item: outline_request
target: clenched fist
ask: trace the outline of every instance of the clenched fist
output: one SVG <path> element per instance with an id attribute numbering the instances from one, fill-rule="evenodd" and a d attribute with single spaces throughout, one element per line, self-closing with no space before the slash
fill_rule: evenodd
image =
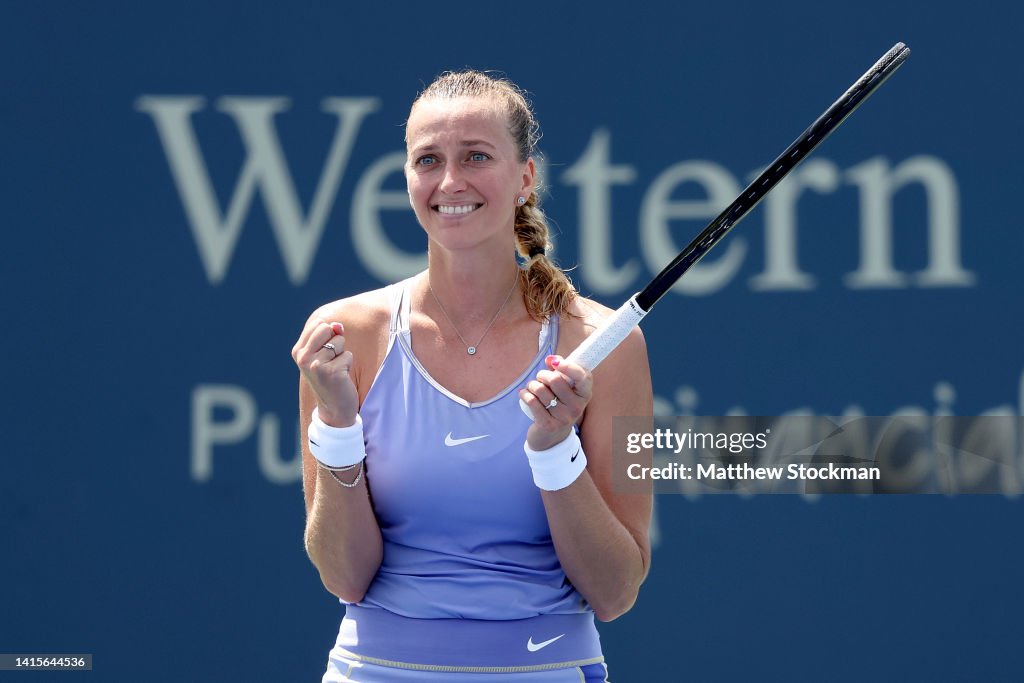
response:
<path id="1" fill-rule="evenodd" d="M 309 321 L 292 350 L 292 357 L 316 396 L 319 418 L 328 425 L 335 427 L 347 427 L 355 424 L 358 408 L 358 393 L 351 376 L 354 355 L 345 349 L 344 326 L 339 322 L 329 322 L 316 318 Z"/>

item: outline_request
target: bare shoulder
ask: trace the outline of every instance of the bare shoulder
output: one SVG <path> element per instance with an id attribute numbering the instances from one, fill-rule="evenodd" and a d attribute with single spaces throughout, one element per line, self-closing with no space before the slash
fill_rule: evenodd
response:
<path id="1" fill-rule="evenodd" d="M 328 322 L 340 322 L 345 326 L 347 339 L 349 334 L 368 333 L 381 327 L 387 328 L 390 318 L 390 303 L 387 288 L 380 288 L 323 304 L 310 314 L 310 321 L 321 320 Z"/>

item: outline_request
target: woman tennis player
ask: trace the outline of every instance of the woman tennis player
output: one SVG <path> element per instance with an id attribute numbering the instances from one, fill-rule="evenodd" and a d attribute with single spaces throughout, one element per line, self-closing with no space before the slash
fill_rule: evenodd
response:
<path id="1" fill-rule="evenodd" d="M 292 352 L 299 367 L 307 550 L 327 589 L 348 606 L 323 681 L 579 682 L 608 680 L 595 620 L 611 621 L 631 608 L 648 570 L 651 495 L 620 495 L 612 489 L 612 416 L 652 414 L 652 392 L 645 345 L 638 327 L 593 373 L 564 359 L 610 311 L 577 295 L 567 277 L 547 258 L 548 230 L 539 203 L 534 157 L 539 130 L 527 100 L 514 84 L 478 71 L 443 74 L 416 98 L 406 125 L 406 176 L 411 204 L 428 240 L 428 270 L 405 281 L 325 305 L 312 314 Z M 530 408 L 532 420 L 520 410 L 520 399 Z"/>

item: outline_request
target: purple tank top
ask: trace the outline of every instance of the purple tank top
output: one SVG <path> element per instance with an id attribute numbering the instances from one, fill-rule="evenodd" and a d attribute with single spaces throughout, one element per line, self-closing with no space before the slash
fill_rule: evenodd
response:
<path id="1" fill-rule="evenodd" d="M 410 279 L 389 287 L 392 309 L 389 343 L 384 360 L 360 410 L 367 446 L 367 476 L 384 544 L 382 564 L 359 607 L 382 608 L 396 615 L 424 619 L 516 620 L 549 614 L 578 614 L 591 609 L 568 581 L 557 559 L 539 490 L 534 485 L 523 445 L 530 421 L 518 407 L 518 391 L 544 367 L 544 356 L 555 352 L 558 318 L 543 326 L 535 359 L 516 381 L 489 400 L 472 404 L 451 393 L 431 378 L 412 352 L 409 328 Z"/>

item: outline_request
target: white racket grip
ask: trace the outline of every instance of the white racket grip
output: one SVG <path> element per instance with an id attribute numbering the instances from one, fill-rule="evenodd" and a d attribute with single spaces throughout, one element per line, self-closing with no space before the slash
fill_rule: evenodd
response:
<path id="1" fill-rule="evenodd" d="M 635 294 L 607 318 L 565 359 L 580 365 L 588 370 L 593 370 L 618 346 L 639 323 L 647 313 L 637 303 Z M 526 403 L 520 399 L 520 406 L 525 415 L 532 418 L 532 414 Z"/>
<path id="2" fill-rule="evenodd" d="M 633 328 L 637 326 L 647 313 L 637 304 L 635 295 L 614 312 L 570 354 L 566 360 L 576 363 L 589 370 L 593 370 L 626 338 Z"/>

